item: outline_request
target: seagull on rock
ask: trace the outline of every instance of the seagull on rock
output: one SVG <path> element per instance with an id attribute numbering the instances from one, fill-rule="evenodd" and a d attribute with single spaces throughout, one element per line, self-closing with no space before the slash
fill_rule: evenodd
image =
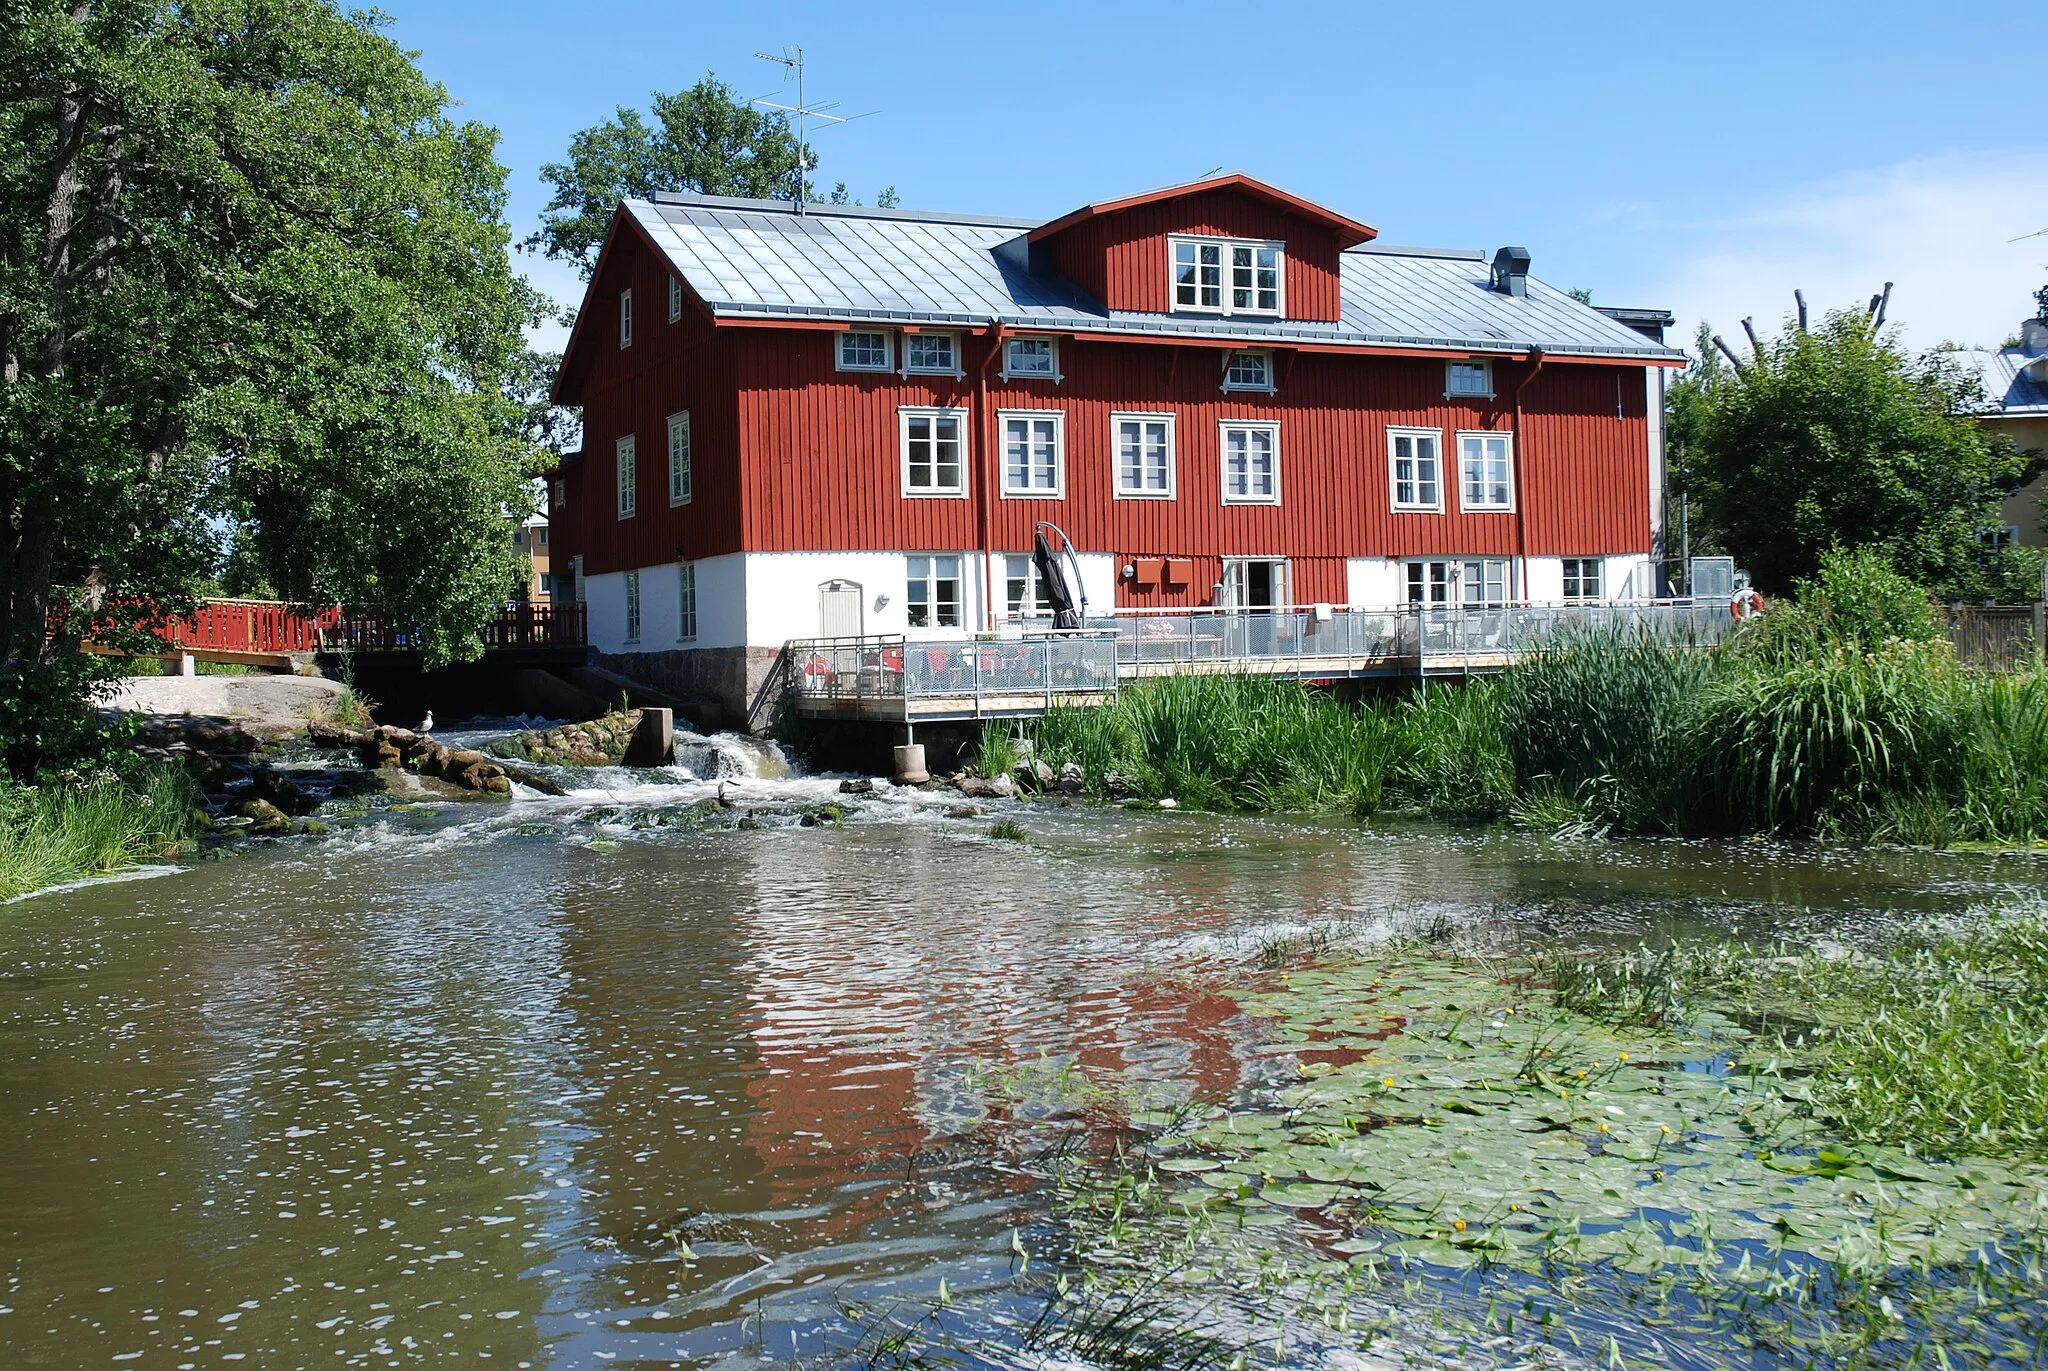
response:
<path id="1" fill-rule="evenodd" d="M 431 708 L 425 715 L 421 722 L 417 731 L 424 734 L 431 732 L 434 726 L 434 718 Z"/>

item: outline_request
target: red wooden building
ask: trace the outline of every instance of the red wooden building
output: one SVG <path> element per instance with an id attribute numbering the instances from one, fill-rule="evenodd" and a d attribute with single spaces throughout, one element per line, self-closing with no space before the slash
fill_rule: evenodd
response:
<path id="1" fill-rule="evenodd" d="M 1371 227 L 1239 174 L 1089 206 L 1050 222 L 675 195 L 623 203 L 614 219 L 555 386 L 556 401 L 583 407 L 584 446 L 551 480 L 557 594 L 587 601 L 592 645 L 640 678 L 742 707 L 787 639 L 858 634 L 950 635 L 1018 629 L 1041 611 L 1027 555 L 1037 520 L 1055 522 L 1078 548 L 1089 610 L 1641 599 L 1658 593 L 1661 369 L 1683 363 L 1642 311 L 1632 327 L 1528 276 L 1528 254 L 1384 247 Z"/>

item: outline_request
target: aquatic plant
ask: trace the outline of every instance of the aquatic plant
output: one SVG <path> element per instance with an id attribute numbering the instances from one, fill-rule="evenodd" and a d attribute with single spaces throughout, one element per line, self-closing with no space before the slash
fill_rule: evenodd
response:
<path id="1" fill-rule="evenodd" d="M 1013 819 L 1005 818 L 999 820 L 990 827 L 989 836 L 995 840 L 1021 842 L 1028 839 L 1028 832 L 1022 825 Z"/>
<path id="2" fill-rule="evenodd" d="M 1007 776 L 1016 770 L 1019 761 L 1015 735 L 1010 725 L 997 722 L 989 722 L 984 724 L 977 746 L 974 765 L 978 775 L 988 778 Z"/>
<path id="3" fill-rule="evenodd" d="M 167 766 L 130 766 L 127 778 L 111 769 L 61 774 L 39 785 L 8 785 L 0 789 L 0 899 L 114 870 L 174 855 L 195 839 L 201 824 L 193 811 L 203 802 L 196 786 L 183 771 Z"/>

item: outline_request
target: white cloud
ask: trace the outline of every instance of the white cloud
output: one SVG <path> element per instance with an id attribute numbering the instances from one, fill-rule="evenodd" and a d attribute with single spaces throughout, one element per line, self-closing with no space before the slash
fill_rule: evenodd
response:
<path id="1" fill-rule="evenodd" d="M 1664 235 L 1674 246 L 1674 269 L 1640 294 L 1673 309 L 1680 321 L 1673 340 L 1688 347 L 1699 320 L 1706 319 L 1741 352 L 1740 319 L 1752 315 L 1760 332 L 1774 332 L 1793 307 L 1793 290 L 1801 287 L 1815 316 L 1828 309 L 1864 306 L 1887 280 L 1895 283 L 1886 321 L 1901 327 L 1906 345 L 1919 350 L 1945 341 L 1995 346 L 2013 331 L 2048 278 L 2048 236 L 2014 239 L 2048 228 L 2048 152 L 1954 154 L 1908 161 L 1881 170 L 1842 175 L 1739 210 L 1725 220 L 1696 221 Z"/>

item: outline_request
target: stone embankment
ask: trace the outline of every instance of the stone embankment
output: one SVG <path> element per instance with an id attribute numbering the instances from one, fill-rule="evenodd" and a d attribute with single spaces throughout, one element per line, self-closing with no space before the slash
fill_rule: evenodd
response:
<path id="1" fill-rule="evenodd" d="M 641 723 L 642 711 L 635 708 L 610 712 L 587 722 L 566 724 L 550 729 L 525 732 L 492 744 L 491 752 L 497 759 L 579 766 L 613 766 L 621 763 Z"/>

